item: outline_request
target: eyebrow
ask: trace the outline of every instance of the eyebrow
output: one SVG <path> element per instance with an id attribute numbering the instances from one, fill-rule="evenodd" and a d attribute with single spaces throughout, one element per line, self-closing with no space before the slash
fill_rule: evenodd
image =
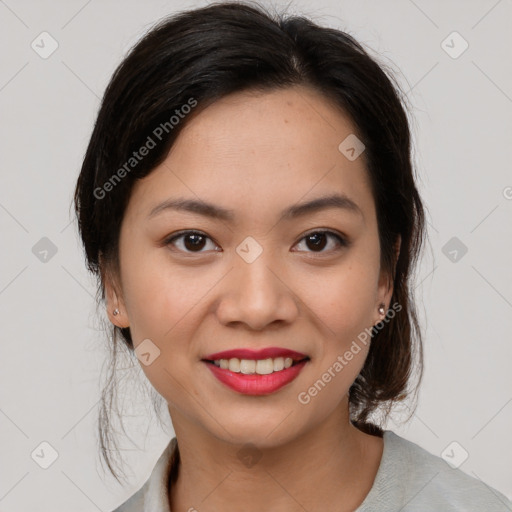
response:
<path id="1" fill-rule="evenodd" d="M 290 206 L 281 213 L 279 221 L 290 220 L 328 208 L 338 208 L 354 214 L 360 215 L 364 220 L 364 215 L 360 207 L 354 201 L 344 194 L 335 194 L 321 197 L 305 202 Z M 148 218 L 149 219 L 164 211 L 169 210 L 185 211 L 216 219 L 233 222 L 235 212 L 201 200 L 180 198 L 173 198 L 165 201 L 155 206 L 149 213 Z"/>

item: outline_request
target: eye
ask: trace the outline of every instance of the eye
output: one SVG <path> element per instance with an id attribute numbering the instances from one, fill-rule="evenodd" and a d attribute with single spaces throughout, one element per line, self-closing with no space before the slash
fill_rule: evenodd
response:
<path id="1" fill-rule="evenodd" d="M 201 250 L 207 245 L 207 241 L 210 241 L 214 251 L 217 247 L 209 237 L 203 233 L 196 231 L 192 231 L 183 231 L 173 235 L 166 239 L 164 243 L 166 245 L 173 245 L 183 252 L 187 253 L 196 253 L 205 252 Z"/>
<path id="2" fill-rule="evenodd" d="M 350 244 L 345 238 L 335 232 L 323 230 L 321 231 L 317 231 L 311 232 L 302 238 L 300 242 L 297 246 L 304 244 L 314 252 L 327 252 L 338 249 L 341 247 L 346 247 Z M 330 249 L 324 250 L 324 248 L 329 246 L 329 240 L 331 240 Z"/>
<path id="3" fill-rule="evenodd" d="M 164 241 L 164 245 L 172 245 L 180 251 L 187 253 L 199 253 L 208 251 L 208 241 L 211 245 L 209 249 L 216 251 L 221 250 L 213 241 L 210 237 L 199 231 L 187 230 L 172 235 Z M 305 252 L 314 252 L 323 253 L 349 246 L 349 242 L 342 236 L 334 232 L 326 230 L 307 233 L 296 246 L 303 244 L 310 250 Z"/>

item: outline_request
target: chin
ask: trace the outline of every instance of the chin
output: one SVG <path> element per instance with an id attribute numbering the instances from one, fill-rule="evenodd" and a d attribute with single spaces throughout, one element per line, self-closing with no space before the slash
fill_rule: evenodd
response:
<path id="1" fill-rule="evenodd" d="M 234 417 L 232 421 L 224 421 L 221 428 L 217 423 L 214 427 L 215 431 L 211 433 L 219 439 L 229 444 L 242 446 L 250 444 L 261 449 L 275 448 L 289 442 L 300 434 L 285 421 L 286 415 L 280 416 L 277 420 L 275 416 L 271 419 L 269 418 L 256 421 L 252 418 L 243 419 Z"/>

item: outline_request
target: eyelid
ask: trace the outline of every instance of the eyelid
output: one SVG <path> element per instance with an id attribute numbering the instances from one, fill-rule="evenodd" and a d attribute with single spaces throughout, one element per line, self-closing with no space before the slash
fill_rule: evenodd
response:
<path id="1" fill-rule="evenodd" d="M 334 236 L 336 236 L 342 239 L 348 243 L 348 237 L 342 233 L 330 228 L 323 228 L 319 227 L 321 228 L 314 228 L 305 232 L 299 239 L 299 241 L 306 237 L 310 235 L 319 233 L 320 234 L 330 234 Z"/>

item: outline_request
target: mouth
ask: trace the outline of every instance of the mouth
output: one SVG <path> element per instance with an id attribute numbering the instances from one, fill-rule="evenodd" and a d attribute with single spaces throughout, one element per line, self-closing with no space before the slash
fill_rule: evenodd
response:
<path id="1" fill-rule="evenodd" d="M 202 360 L 213 374 L 222 384 L 239 393 L 251 395 L 261 395 L 270 394 L 280 389 L 295 379 L 310 360 L 308 355 L 286 349 L 270 348 L 257 351 L 252 351 L 247 349 L 233 350 L 215 353 L 208 356 Z"/>

